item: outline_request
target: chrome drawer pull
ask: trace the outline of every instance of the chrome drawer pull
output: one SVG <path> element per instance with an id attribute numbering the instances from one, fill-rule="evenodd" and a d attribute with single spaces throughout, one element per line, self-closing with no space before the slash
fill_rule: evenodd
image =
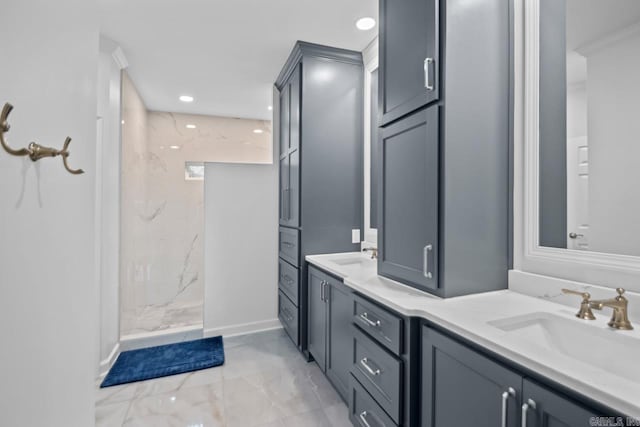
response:
<path id="1" fill-rule="evenodd" d="M 368 325 L 372 327 L 379 327 L 382 325 L 381 324 L 380 320 L 372 321 L 373 320 L 369 319 L 368 314 L 367 312 L 363 312 L 359 317 Z"/>
<path id="2" fill-rule="evenodd" d="M 509 390 L 502 393 L 502 418 L 501 427 L 507 427 L 507 418 L 508 400 L 510 396 L 511 396 L 515 397 L 516 393 L 515 391 L 516 390 L 511 387 L 507 388 Z"/>
<path id="3" fill-rule="evenodd" d="M 375 370 L 369 366 L 368 361 L 369 360 L 365 357 L 366 358 L 361 359 L 360 363 L 367 371 L 370 375 L 375 376 L 380 375 L 381 373 L 380 369 L 375 369 Z"/>
<path id="4" fill-rule="evenodd" d="M 294 280 L 290 277 L 288 275 L 284 275 L 283 280 L 288 284 L 293 284 L 294 282 Z"/>
<path id="5" fill-rule="evenodd" d="M 522 414 L 521 427 L 527 427 L 527 419 L 528 411 L 530 408 L 535 410 L 537 405 L 536 404 L 532 399 L 528 399 L 527 403 L 522 404 Z"/>
<path id="6" fill-rule="evenodd" d="M 294 244 L 289 242 L 283 241 L 282 244 L 283 246 L 288 247 L 289 247 L 289 248 L 294 246 Z"/>
<path id="7" fill-rule="evenodd" d="M 367 415 L 367 411 L 362 411 L 364 412 L 360 413 L 359 417 L 364 427 L 371 427 L 369 423 L 367 422 L 366 418 L 368 414 Z"/>

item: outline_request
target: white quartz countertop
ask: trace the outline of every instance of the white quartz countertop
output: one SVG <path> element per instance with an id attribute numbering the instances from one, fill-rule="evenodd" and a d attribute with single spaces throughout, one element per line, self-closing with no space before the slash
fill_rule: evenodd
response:
<path id="1" fill-rule="evenodd" d="M 640 419 L 640 324 L 632 331 L 616 331 L 607 326 L 611 311 L 596 312 L 597 320 L 585 321 L 574 317 L 580 302 L 576 299 L 575 310 L 566 306 L 507 290 L 445 299 L 439 298 L 377 275 L 377 262 L 364 253 L 342 253 L 306 256 L 308 262 L 343 279 L 346 286 L 406 316 L 424 318 L 518 364 L 626 415 Z M 526 326 L 528 318 L 542 319 L 539 323 Z M 506 322 L 521 328 L 516 331 L 503 326 Z M 600 414 L 605 417 L 620 414 Z"/>

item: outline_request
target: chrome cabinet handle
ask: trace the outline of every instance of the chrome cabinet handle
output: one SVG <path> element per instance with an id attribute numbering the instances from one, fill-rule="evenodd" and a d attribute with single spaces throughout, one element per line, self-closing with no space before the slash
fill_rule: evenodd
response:
<path id="1" fill-rule="evenodd" d="M 294 283 L 294 280 L 290 277 L 288 275 L 284 275 L 282 279 L 283 279 L 284 283 L 285 281 L 287 285 L 288 283 L 289 285 Z"/>
<path id="2" fill-rule="evenodd" d="M 282 244 L 283 246 L 288 247 L 289 247 L 289 248 L 294 246 L 294 244 L 286 241 L 283 241 Z"/>
<path id="3" fill-rule="evenodd" d="M 583 234 L 579 234 L 574 232 L 569 233 L 569 235 L 570 239 L 574 239 L 583 238 L 584 236 Z"/>
<path id="4" fill-rule="evenodd" d="M 508 400 L 510 396 L 511 396 L 515 397 L 516 393 L 515 391 L 516 390 L 509 386 L 508 390 L 502 393 L 502 410 L 501 427 L 507 427 L 507 420 L 508 404 Z"/>
<path id="5" fill-rule="evenodd" d="M 290 206 L 289 194 L 289 190 L 288 188 L 284 190 L 284 195 L 285 215 L 285 219 L 288 220 L 290 219 L 290 211 L 289 204 Z"/>
<path id="6" fill-rule="evenodd" d="M 522 414 L 521 427 L 527 427 L 527 421 L 528 411 L 531 407 L 531 409 L 536 409 L 536 402 L 531 399 L 528 399 L 527 402 L 522 405 Z"/>
<path id="7" fill-rule="evenodd" d="M 367 363 L 369 362 L 367 358 L 366 357 L 362 359 L 361 358 L 360 363 L 370 375 L 375 376 L 377 376 L 381 374 L 381 373 L 380 369 L 375 369 L 375 370 Z"/>
<path id="8" fill-rule="evenodd" d="M 359 418 L 361 421 L 364 427 L 371 427 L 366 418 L 368 414 L 367 411 L 364 411 L 359 414 Z"/>
<path id="9" fill-rule="evenodd" d="M 434 86 L 432 82 L 431 81 L 431 73 L 430 71 L 434 62 L 434 58 L 427 57 L 424 61 L 424 65 L 425 87 L 428 91 L 432 91 L 434 90 Z"/>
<path id="10" fill-rule="evenodd" d="M 425 278 L 431 279 L 433 276 L 430 270 L 429 265 L 429 252 L 432 251 L 433 247 L 430 243 L 423 248 L 423 273 Z"/>
<path id="11" fill-rule="evenodd" d="M 321 301 L 325 301 L 324 295 L 325 287 L 324 289 L 325 282 L 323 279 L 320 284 L 321 290 L 320 288 L 321 294 L 320 293 Z"/>
<path id="12" fill-rule="evenodd" d="M 373 320 L 369 319 L 368 314 L 367 312 L 364 312 L 359 316 L 361 320 L 363 320 L 368 326 L 375 327 L 379 327 L 382 325 L 381 324 L 380 320 L 372 321 Z"/>

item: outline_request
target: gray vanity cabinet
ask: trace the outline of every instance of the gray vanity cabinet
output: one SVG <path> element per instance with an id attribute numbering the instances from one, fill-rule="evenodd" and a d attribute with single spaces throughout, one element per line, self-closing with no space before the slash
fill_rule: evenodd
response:
<path id="1" fill-rule="evenodd" d="M 506 288 L 510 257 L 510 169 L 510 91 L 511 69 L 510 0 L 482 0 L 469 7 L 468 0 L 380 0 L 380 58 L 379 97 L 381 124 L 379 143 L 381 166 L 377 172 L 380 193 L 378 203 L 379 274 L 442 297 L 451 297 Z M 434 63 L 423 60 L 434 57 Z"/>
<path id="2" fill-rule="evenodd" d="M 364 150 L 363 134 L 364 130 L 364 78 L 362 53 L 297 41 L 275 83 L 279 93 L 274 102 L 280 120 L 274 120 L 274 137 L 278 139 L 280 180 L 279 193 L 280 258 L 291 265 L 299 277 L 297 301 L 290 300 L 296 306 L 299 335 L 291 336 L 300 350 L 307 356 L 307 331 L 308 277 L 305 256 L 315 254 L 359 251 L 359 242 L 352 243 L 352 230 L 363 230 L 364 182 L 363 162 Z M 292 295 L 290 287 L 284 281 L 280 287 L 286 297 Z"/>
<path id="3" fill-rule="evenodd" d="M 309 270 L 308 337 L 308 350 L 320 368 L 327 376 L 343 399 L 347 400 L 349 373 L 351 366 L 351 331 L 350 327 L 353 310 L 353 300 L 352 292 L 339 280 L 311 266 Z"/>
<path id="4" fill-rule="evenodd" d="M 422 390 L 422 427 L 452 427 L 472 424 L 478 427 L 494 427 L 504 425 L 508 427 L 519 427 L 519 414 L 522 379 L 520 375 L 492 361 L 431 328 L 424 327 L 422 334 L 422 369 L 423 373 Z M 506 424 L 502 424 L 503 410 L 506 410 Z M 502 397 L 507 392 L 506 398 Z"/>
<path id="5" fill-rule="evenodd" d="M 439 9 L 440 0 L 407 0 L 403 1 L 381 0 L 379 4 L 380 12 L 380 35 L 379 39 L 380 53 L 379 69 L 380 75 L 380 112 L 381 126 L 386 124 L 439 99 L 439 94 Z"/>
<path id="6" fill-rule="evenodd" d="M 327 275 L 314 268 L 309 268 L 308 291 L 308 350 L 320 368 L 324 373 L 326 366 L 326 352 L 327 330 L 327 309 L 325 297 Z"/>
<path id="7" fill-rule="evenodd" d="M 348 397 L 349 381 L 349 374 L 351 366 L 351 360 L 352 348 L 350 347 L 352 340 L 352 335 L 350 326 L 352 317 L 354 300 L 351 290 L 341 282 L 333 279 L 328 287 L 326 296 L 328 313 L 327 320 L 327 329 L 326 374 L 334 386 L 346 402 Z"/>
<path id="8" fill-rule="evenodd" d="M 523 398 L 523 403 L 526 404 L 526 413 L 522 418 L 527 420 L 523 427 L 586 427 L 592 425 L 590 421 L 593 417 L 611 415 L 608 413 L 597 413 L 579 405 L 566 397 L 534 382 L 528 379 L 524 379 Z M 525 411 L 525 405 L 522 410 Z"/>
<path id="9" fill-rule="evenodd" d="M 612 416 L 611 411 L 605 408 L 598 410 L 582 404 L 570 397 L 530 379 L 528 374 L 506 365 L 425 324 L 422 329 L 422 400 L 421 427 L 452 427 L 471 424 L 481 427 L 588 427 L 593 416 Z"/>
<path id="10" fill-rule="evenodd" d="M 380 142 L 381 156 L 381 178 L 380 185 L 383 195 L 379 201 L 379 215 L 382 226 L 378 232 L 379 261 L 378 266 L 379 274 L 420 288 L 435 289 L 438 283 L 438 250 L 439 132 L 439 107 L 435 106 L 413 114 L 407 118 L 382 129 Z"/>

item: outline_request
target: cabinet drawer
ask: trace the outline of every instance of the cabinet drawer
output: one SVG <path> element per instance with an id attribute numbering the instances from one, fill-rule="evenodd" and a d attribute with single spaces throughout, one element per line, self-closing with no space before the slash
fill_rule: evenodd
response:
<path id="1" fill-rule="evenodd" d="M 281 227 L 279 228 L 279 256 L 294 266 L 299 266 L 299 230 Z"/>
<path id="2" fill-rule="evenodd" d="M 278 311 L 278 316 L 286 331 L 297 346 L 298 344 L 298 309 L 288 298 L 282 291 L 279 292 Z"/>
<path id="3" fill-rule="evenodd" d="M 377 343 L 359 330 L 354 327 L 353 336 L 353 355 L 351 371 L 361 384 L 394 421 L 399 424 L 401 411 L 402 363 Z"/>
<path id="4" fill-rule="evenodd" d="M 294 305 L 299 306 L 299 273 L 297 268 L 292 266 L 282 259 L 279 259 L 279 289 L 287 295 L 294 304 Z"/>
<path id="5" fill-rule="evenodd" d="M 396 425 L 361 385 L 356 378 L 350 375 L 350 397 L 349 402 L 350 420 L 354 426 L 367 427 L 395 427 Z"/>
<path id="6" fill-rule="evenodd" d="M 402 353 L 402 339 L 403 319 L 387 311 L 381 307 L 372 303 L 356 294 L 354 308 L 354 322 L 375 339 L 398 356 Z"/>

